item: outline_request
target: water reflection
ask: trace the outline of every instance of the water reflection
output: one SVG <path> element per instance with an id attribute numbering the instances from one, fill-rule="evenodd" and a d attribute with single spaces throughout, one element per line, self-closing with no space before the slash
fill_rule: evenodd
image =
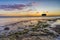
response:
<path id="1" fill-rule="evenodd" d="M 17 28 L 17 26 L 20 26 L 23 27 L 22 24 L 20 25 L 20 20 L 21 22 L 25 22 L 23 24 L 25 23 L 26 24 L 26 22 L 28 22 L 27 25 L 30 24 L 28 21 L 25 21 L 25 20 L 33 20 L 34 21 L 33 19 L 39 19 L 40 20 L 40 19 L 43 19 L 44 20 L 44 19 L 50 19 L 50 18 L 42 18 L 42 17 L 39 17 L 37 18 L 38 17 L 34 18 L 33 16 L 32 18 L 28 18 L 28 17 L 27 18 L 0 18 L 0 26 L 3 26 L 4 25 L 12 24 L 11 27 L 14 28 L 14 29 Z M 51 23 L 50 24 L 52 24 L 53 23 L 53 25 L 59 24 L 60 25 L 60 19 L 57 20 L 55 21 L 54 22 L 50 21 Z M 55 40 L 59 40 L 60 39 L 60 36 L 57 37 L 57 38 L 55 38 Z M 16 26 L 13 25 L 13 22 L 14 24 L 17 24 Z M 30 29 L 29 27 L 26 27 L 27 29 L 29 28 Z M 19 23 L 18 25 L 17 23 Z M 41 20 L 41 21 L 44 22 Z M 10 29 L 13 30 L 13 29 Z M 25 26 L 24 27 L 25 28 Z M 52 19 L 53 19 L 53 18 Z M 46 20 L 45 21 L 46 21 Z M 32 24 L 32 23 L 31 23 Z M 14 27 L 13 27 L 14 26 Z M 53 27 L 53 26 L 52 27 Z M 51 30 L 50 30 L 51 31 Z"/>

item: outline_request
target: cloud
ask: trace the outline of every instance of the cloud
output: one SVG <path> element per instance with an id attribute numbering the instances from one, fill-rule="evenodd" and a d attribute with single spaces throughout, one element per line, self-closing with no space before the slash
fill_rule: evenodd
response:
<path id="1" fill-rule="evenodd" d="M 14 9 L 20 10 L 24 9 L 26 6 L 27 5 L 21 4 L 15 4 L 13 5 L 0 5 L 0 9 L 5 10 L 16 10 Z"/>
<path id="2" fill-rule="evenodd" d="M 35 5 L 37 3 L 34 2 L 32 3 L 24 4 L 20 4 L 8 5 L 0 5 L 0 11 L 1 9 L 4 10 L 17 10 L 15 9 L 20 10 L 22 10 Z"/>

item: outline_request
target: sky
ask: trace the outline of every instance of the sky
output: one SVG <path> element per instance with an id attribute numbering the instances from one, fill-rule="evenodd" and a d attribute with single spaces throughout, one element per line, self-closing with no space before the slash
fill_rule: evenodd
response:
<path id="1" fill-rule="evenodd" d="M 18 12 L 25 11 L 35 11 L 42 12 L 40 11 L 48 12 L 52 14 L 53 13 L 54 14 L 55 12 L 55 14 L 59 13 L 60 15 L 60 0 L 0 0 L 0 14 L 2 12 L 3 13 L 8 11 L 12 12 L 12 11 L 16 12 L 17 10 Z"/>

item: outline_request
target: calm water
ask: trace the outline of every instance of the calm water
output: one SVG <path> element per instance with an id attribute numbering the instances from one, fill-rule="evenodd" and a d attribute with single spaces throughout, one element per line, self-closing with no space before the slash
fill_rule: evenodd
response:
<path id="1" fill-rule="evenodd" d="M 47 19 L 54 18 L 60 18 L 60 17 L 15 17 L 17 18 L 13 17 L 5 17 L 7 18 L 2 17 L 4 18 L 0 17 L 0 26 L 2 26 L 8 24 L 17 22 L 22 20 L 26 20 L 37 19 L 45 19 L 49 18 Z M 59 22 L 60 20 L 58 21 L 56 22 Z"/>
<path id="2" fill-rule="evenodd" d="M 1 18 L 0 16 L 0 26 L 2 26 L 8 24 L 14 23 L 19 21 L 26 20 L 37 19 L 48 19 L 53 18 L 51 19 L 56 18 L 60 18 L 60 17 L 19 17 L 15 18 L 14 16 L 14 18 L 10 17 L 6 18 Z M 56 38 L 56 40 L 60 40 L 60 36 Z M 60 19 L 59 19 L 55 22 L 60 23 Z"/>

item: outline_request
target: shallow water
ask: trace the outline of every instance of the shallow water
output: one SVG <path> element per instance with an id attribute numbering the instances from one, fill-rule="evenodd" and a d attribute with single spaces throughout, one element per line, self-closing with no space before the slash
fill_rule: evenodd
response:
<path id="1" fill-rule="evenodd" d="M 56 40 L 60 40 L 60 36 L 59 35 L 56 39 Z"/>
<path id="2" fill-rule="evenodd" d="M 0 26 L 7 25 L 5 24 L 10 24 L 16 22 L 23 20 L 27 20 L 36 19 L 45 19 L 56 18 L 60 18 L 60 17 L 15 17 L 17 18 L 13 17 L 8 17 L 4 18 L 0 17 Z M 58 23 L 60 21 L 59 19 Z"/>
<path id="3" fill-rule="evenodd" d="M 52 19 L 57 17 L 19 17 L 17 18 L 0 18 L 0 26 L 3 26 L 4 25 L 13 23 L 18 22 L 23 20 L 27 20 L 36 19 L 48 19 L 52 18 Z M 60 19 L 59 18 L 56 22 L 56 23 L 60 23 Z M 60 36 L 54 39 L 59 40 L 60 40 Z"/>

